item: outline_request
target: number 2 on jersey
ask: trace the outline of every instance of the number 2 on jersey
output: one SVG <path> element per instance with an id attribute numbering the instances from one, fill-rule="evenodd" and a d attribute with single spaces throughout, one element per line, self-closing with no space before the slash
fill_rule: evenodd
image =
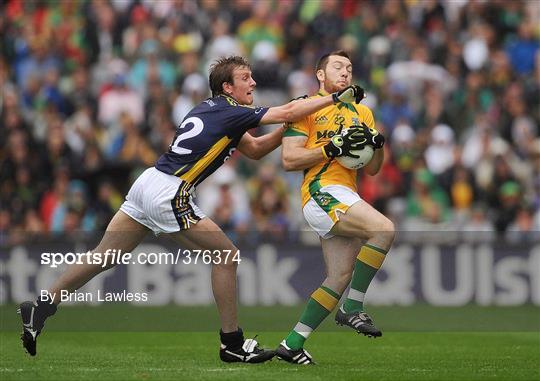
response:
<path id="1" fill-rule="evenodd" d="M 178 146 L 181 141 L 192 138 L 198 135 L 203 131 L 204 125 L 203 121 L 197 117 L 191 117 L 183 121 L 179 128 L 181 129 L 185 128 L 189 123 L 193 124 L 193 128 L 190 130 L 178 135 L 171 146 L 171 150 L 176 153 L 182 155 L 189 154 L 193 151 L 191 149 L 183 148 Z"/>

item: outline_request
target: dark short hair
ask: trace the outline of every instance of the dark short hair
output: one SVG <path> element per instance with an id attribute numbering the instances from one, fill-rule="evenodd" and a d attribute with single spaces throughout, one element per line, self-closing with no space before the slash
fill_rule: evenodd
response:
<path id="1" fill-rule="evenodd" d="M 246 67 L 251 68 L 246 59 L 240 56 L 231 56 L 227 57 L 223 57 L 219 59 L 214 63 L 212 65 L 210 69 L 209 79 L 209 83 L 213 98 L 214 97 L 223 94 L 223 83 L 233 83 L 233 72 L 235 68 L 242 67 Z"/>
<path id="2" fill-rule="evenodd" d="M 349 56 L 345 51 L 341 50 L 337 50 L 326 54 L 321 57 L 318 62 L 316 66 L 316 72 L 319 70 L 325 70 L 329 60 L 329 57 L 335 55 L 344 57 L 350 60 Z"/>

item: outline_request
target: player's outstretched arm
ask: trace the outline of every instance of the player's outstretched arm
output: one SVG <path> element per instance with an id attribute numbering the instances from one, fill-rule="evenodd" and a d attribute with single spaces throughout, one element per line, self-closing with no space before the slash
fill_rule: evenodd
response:
<path id="1" fill-rule="evenodd" d="M 364 97 L 364 91 L 360 86 L 352 85 L 338 92 L 322 97 L 294 100 L 284 105 L 270 108 L 261 119 L 260 124 L 273 124 L 297 121 L 327 106 L 341 102 L 344 103 L 359 103 Z"/>
<path id="2" fill-rule="evenodd" d="M 278 147 L 281 143 L 283 131 L 283 127 L 280 127 L 269 133 L 259 137 L 253 137 L 248 131 L 243 135 L 238 145 L 238 150 L 251 159 L 258 160 L 260 159 Z"/>

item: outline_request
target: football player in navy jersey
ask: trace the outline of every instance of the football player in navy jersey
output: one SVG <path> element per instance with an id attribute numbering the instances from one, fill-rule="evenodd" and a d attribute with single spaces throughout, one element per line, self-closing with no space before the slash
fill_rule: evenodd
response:
<path id="1" fill-rule="evenodd" d="M 256 84 L 251 75 L 250 65 L 243 57 L 234 56 L 218 60 L 210 70 L 209 82 L 213 97 L 205 100 L 190 111 L 177 129 L 169 150 L 160 157 L 154 167 L 148 169 L 135 181 L 120 209 L 111 220 L 101 241 L 92 253 L 107 253 L 116 248 L 116 253 L 130 253 L 142 240 L 149 231 L 168 235 L 184 248 L 237 253 L 237 248 L 214 222 L 203 214 L 192 200 L 192 192 L 195 186 L 216 170 L 237 149 L 250 158 L 259 159 L 280 145 L 283 130 L 279 128 L 263 136 L 253 137 L 246 131 L 264 124 L 274 124 L 298 120 L 329 105 L 337 103 L 359 103 L 364 93 L 359 86 L 350 86 L 338 92 L 323 97 L 297 100 L 278 107 L 252 107 L 254 91 Z M 220 336 L 221 340 L 220 357 L 222 361 L 256 363 L 267 361 L 275 355 L 274 351 L 261 349 L 254 340 L 244 340 L 243 333 L 237 322 L 236 277 L 237 260 L 232 255 L 227 258 L 221 256 L 219 261 L 213 261 L 211 274 L 213 291 L 221 322 Z M 60 276 L 48 291 L 47 296 L 40 296 L 36 302 L 23 302 L 19 310 L 23 323 L 22 344 L 31 356 L 36 354 L 36 340 L 44 325 L 45 320 L 56 312 L 62 290 L 72 292 L 81 287 L 96 275 L 116 264 L 109 261 L 104 268 L 101 263 L 73 264 Z"/>

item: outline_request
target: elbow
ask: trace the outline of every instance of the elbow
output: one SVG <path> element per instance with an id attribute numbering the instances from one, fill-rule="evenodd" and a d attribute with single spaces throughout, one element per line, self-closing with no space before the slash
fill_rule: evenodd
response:
<path id="1" fill-rule="evenodd" d="M 365 173 L 370 176 L 374 176 L 378 174 L 381 168 L 381 165 L 379 164 L 375 164 L 377 165 L 367 165 L 365 168 Z"/>
<path id="2" fill-rule="evenodd" d="M 248 150 L 246 150 L 245 155 L 246 156 L 251 159 L 256 160 L 257 160 L 261 159 L 264 155 L 262 152 L 262 148 L 256 138 L 250 146 Z"/>
<path id="3" fill-rule="evenodd" d="M 282 163 L 283 165 L 283 169 L 287 172 L 297 171 L 298 169 L 294 166 L 291 164 Z"/>
<path id="4" fill-rule="evenodd" d="M 283 169 L 287 172 L 293 171 L 294 169 L 294 168 L 289 162 L 283 161 L 282 160 L 282 165 Z"/>
<path id="5" fill-rule="evenodd" d="M 374 176 L 380 171 L 377 169 L 372 169 L 366 168 L 366 169 L 365 173 L 370 176 Z"/>
<path id="6" fill-rule="evenodd" d="M 264 155 L 258 152 L 255 152 L 249 157 L 254 160 L 260 160 L 263 156 L 264 158 Z"/>
<path id="7" fill-rule="evenodd" d="M 295 165 L 293 161 L 288 157 L 282 156 L 282 166 L 284 170 L 288 172 L 298 170 Z"/>
<path id="8" fill-rule="evenodd" d="M 377 175 L 382 167 L 383 163 L 383 154 L 382 156 L 383 151 L 381 150 L 382 151 L 377 150 L 376 152 L 376 156 L 372 158 L 372 159 L 365 168 L 365 173 L 369 175 L 369 176 L 373 176 Z"/>

